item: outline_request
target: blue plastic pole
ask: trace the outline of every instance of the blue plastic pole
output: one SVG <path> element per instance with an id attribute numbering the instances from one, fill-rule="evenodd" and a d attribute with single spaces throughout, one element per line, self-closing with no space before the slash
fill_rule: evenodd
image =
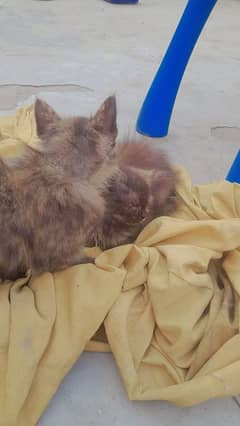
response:
<path id="1" fill-rule="evenodd" d="M 167 135 L 172 112 L 179 87 L 185 70 L 195 45 L 208 18 L 217 1 L 218 0 L 189 0 L 185 10 L 170 44 L 151 86 L 147 94 L 139 114 L 137 122 L 137 132 L 152 137 L 162 137 Z"/>
<path id="2" fill-rule="evenodd" d="M 226 178 L 229 182 L 233 182 L 238 183 L 240 184 L 240 150 L 239 150 L 235 159 L 230 169 Z"/>

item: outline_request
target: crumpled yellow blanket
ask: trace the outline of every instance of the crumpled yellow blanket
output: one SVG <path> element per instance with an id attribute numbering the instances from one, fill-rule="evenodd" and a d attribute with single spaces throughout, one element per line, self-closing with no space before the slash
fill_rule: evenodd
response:
<path id="1" fill-rule="evenodd" d="M 185 170 L 179 169 L 180 181 L 178 191 L 181 202 L 180 210 L 171 218 L 163 217 L 152 222 L 141 234 L 135 244 L 121 247 L 99 254 L 96 259 L 96 265 L 80 265 L 55 274 L 47 273 L 36 279 L 21 279 L 14 283 L 7 283 L 0 286 L 0 426 L 31 426 L 35 424 L 65 375 L 84 350 L 112 350 L 129 398 L 135 400 L 167 400 L 182 406 L 189 406 L 211 398 L 233 395 L 240 392 L 240 345 L 239 322 L 240 268 L 240 186 L 225 182 L 193 187 Z M 20 109 L 15 116 L 0 118 L 0 154 L 10 156 L 19 153 L 25 143 L 35 146 L 38 142 L 34 121 L 33 106 Z M 89 342 L 103 323 L 108 342 L 101 331 Z"/>

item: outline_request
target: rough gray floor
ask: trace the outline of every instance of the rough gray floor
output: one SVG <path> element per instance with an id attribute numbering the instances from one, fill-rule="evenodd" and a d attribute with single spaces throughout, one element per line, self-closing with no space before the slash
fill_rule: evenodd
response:
<path id="1" fill-rule="evenodd" d="M 0 114 L 10 113 L 18 106 L 30 101 L 37 95 L 47 100 L 60 112 L 67 114 L 77 114 L 93 112 L 104 97 L 116 92 L 119 103 L 119 126 L 121 135 L 134 135 L 134 125 L 139 108 L 154 73 L 158 65 L 185 4 L 184 0 L 143 0 L 139 6 L 115 6 L 99 0 L 56 0 L 52 1 L 22 0 L 0 0 Z M 191 173 L 195 182 L 205 182 L 224 178 L 239 146 L 240 134 L 240 49 L 240 0 L 220 0 L 199 43 L 184 79 L 175 109 L 169 137 L 163 140 L 151 142 L 167 149 L 174 161 L 187 167 Z M 91 426 L 95 425 L 104 426 L 174 426 L 239 424 L 239 408 L 234 400 L 212 401 L 192 409 L 179 409 L 162 402 L 132 403 L 128 402 L 111 355 L 95 354 L 84 354 L 64 382 L 39 423 L 42 426 Z"/>

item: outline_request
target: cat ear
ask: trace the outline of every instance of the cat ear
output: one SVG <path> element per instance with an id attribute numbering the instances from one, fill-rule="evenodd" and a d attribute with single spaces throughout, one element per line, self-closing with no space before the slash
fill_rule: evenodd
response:
<path id="1" fill-rule="evenodd" d="M 112 96 L 107 98 L 101 106 L 95 115 L 92 120 L 93 127 L 98 131 L 104 134 L 108 135 L 114 140 L 116 139 L 118 131 L 117 128 L 117 111 L 116 100 L 115 96 Z"/>
<path id="2" fill-rule="evenodd" d="M 37 99 L 35 103 L 35 116 L 38 136 L 43 136 L 47 132 L 49 128 L 60 120 L 60 118 L 56 112 L 45 102 L 39 99 Z"/>

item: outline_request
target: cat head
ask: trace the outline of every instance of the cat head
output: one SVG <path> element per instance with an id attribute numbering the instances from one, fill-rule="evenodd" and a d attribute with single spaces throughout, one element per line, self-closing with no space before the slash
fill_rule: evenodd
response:
<path id="1" fill-rule="evenodd" d="M 110 248 L 120 244 L 132 243 L 147 224 L 158 217 L 168 215 L 174 212 L 177 207 L 177 201 L 176 188 L 178 180 L 177 175 L 166 156 L 159 148 L 154 146 L 147 141 L 126 141 L 120 144 L 116 147 L 118 163 L 119 167 L 122 172 L 121 179 L 117 175 L 115 180 L 110 180 L 111 184 L 107 189 L 105 196 L 107 200 L 107 209 L 110 210 L 109 221 L 106 228 L 112 232 L 104 231 L 99 239 L 103 248 Z"/>
<path id="2" fill-rule="evenodd" d="M 98 110 L 94 116 L 89 118 L 85 117 L 62 118 L 45 102 L 38 99 L 35 104 L 35 114 L 37 134 L 41 141 L 41 150 L 54 160 L 56 164 L 62 167 L 66 173 L 76 176 L 86 177 L 90 176 L 100 168 L 111 156 L 116 143 L 117 131 L 117 117 L 116 98 L 113 96 L 107 98 Z"/>
<path id="3" fill-rule="evenodd" d="M 134 169 L 139 178 L 143 179 L 148 186 L 149 194 L 148 208 L 146 211 L 146 219 L 145 223 L 157 217 L 170 214 L 176 209 L 176 187 L 178 182 L 178 178 L 176 172 L 169 162 L 167 157 L 158 147 L 154 146 L 148 142 L 142 141 L 128 141 L 117 146 L 117 156 L 120 167 L 126 167 Z"/>
<path id="4" fill-rule="evenodd" d="M 168 215 L 174 212 L 177 207 L 176 187 L 177 181 L 177 177 L 175 171 L 171 166 L 163 152 L 144 141 L 126 141 L 117 145 L 116 151 L 118 168 L 115 174 L 109 180 L 105 188 L 103 193 L 106 204 L 106 210 L 103 227 L 97 235 L 97 243 L 104 249 L 111 248 L 121 244 L 132 243 L 147 224 L 158 217 Z"/>

